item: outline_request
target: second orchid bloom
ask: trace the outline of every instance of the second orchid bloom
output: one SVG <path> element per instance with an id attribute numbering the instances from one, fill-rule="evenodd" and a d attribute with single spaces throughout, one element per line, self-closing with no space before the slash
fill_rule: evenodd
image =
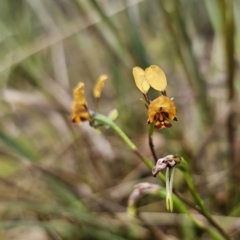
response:
<path id="1" fill-rule="evenodd" d="M 173 101 L 167 95 L 165 90 L 167 86 L 167 81 L 166 76 L 162 70 L 162 69 L 155 65 L 152 65 L 144 70 L 138 67 L 133 67 L 133 74 L 136 85 L 143 94 L 147 102 L 148 106 L 148 118 L 147 123 L 149 124 L 154 123 L 154 127 L 158 129 L 166 128 L 170 128 L 172 126 L 168 119 L 172 120 L 177 121 L 176 111 L 177 113 L 176 107 Z M 162 95 L 152 101 L 150 101 L 147 94 L 150 87 L 154 88 L 155 90 L 160 91 Z"/>
<path id="2" fill-rule="evenodd" d="M 84 88 L 84 84 L 83 82 L 79 82 L 77 86 L 74 88 L 73 93 L 74 100 L 72 104 L 71 115 L 72 122 L 77 123 L 75 124 L 80 124 L 85 121 L 89 121 L 91 123 L 93 116 L 94 112 L 89 109 L 87 105 L 87 102 L 85 97 Z M 107 79 L 107 75 L 101 75 L 98 79 L 93 89 L 93 95 L 97 100 L 101 97 L 102 90 Z"/>

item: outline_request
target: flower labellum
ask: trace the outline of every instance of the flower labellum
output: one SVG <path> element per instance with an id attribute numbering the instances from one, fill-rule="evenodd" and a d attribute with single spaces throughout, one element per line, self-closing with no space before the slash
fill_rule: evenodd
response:
<path id="1" fill-rule="evenodd" d="M 73 123 L 80 124 L 81 124 L 81 122 L 85 121 L 89 121 L 91 120 L 91 116 L 88 111 L 84 105 L 80 105 L 75 103 L 73 103 L 72 108 L 72 113 L 71 118 Z"/>
<path id="2" fill-rule="evenodd" d="M 171 99 L 166 96 L 162 95 L 151 102 L 148 107 L 148 118 L 147 123 L 149 124 L 153 122 L 155 122 L 155 126 L 154 127 L 158 129 L 166 128 L 170 128 L 172 126 L 170 122 L 166 119 L 177 121 L 176 112 L 176 107 L 174 103 Z"/>
<path id="3" fill-rule="evenodd" d="M 91 120 L 91 116 L 88 111 L 87 106 L 87 104 L 84 93 L 84 84 L 85 83 L 81 82 L 74 88 L 73 93 L 73 95 L 74 101 L 72 105 L 72 109 L 71 116 L 72 122 L 76 123 L 77 124 L 81 124 L 82 121 L 87 121 Z"/>

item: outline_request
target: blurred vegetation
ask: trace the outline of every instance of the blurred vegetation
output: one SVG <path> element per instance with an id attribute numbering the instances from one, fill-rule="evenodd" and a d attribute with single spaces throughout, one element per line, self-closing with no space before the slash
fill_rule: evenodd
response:
<path id="1" fill-rule="evenodd" d="M 85 82 L 88 104 L 93 107 L 97 105 L 92 96 L 92 89 L 100 73 L 110 76 L 101 97 L 99 107 L 101 113 L 107 114 L 115 107 L 120 114 L 116 121 L 144 155 L 153 160 L 149 147 L 146 121 L 147 117 L 146 110 L 139 100 L 142 96 L 135 86 L 132 74 L 133 66 L 145 68 L 152 64 L 160 66 L 168 77 L 168 95 L 173 97 L 178 109 L 178 121 L 171 128 L 155 132 L 153 138 L 158 158 L 175 153 L 185 157 L 190 166 L 190 172 L 197 190 L 212 216 L 228 235 L 236 239 L 240 238 L 239 224 L 240 208 L 240 161 L 239 94 L 240 89 L 239 72 L 240 43 L 239 39 L 240 27 L 240 2 L 231 0 L 151 0 L 127 0 L 123 1 L 103 0 L 1 0 L 0 5 L 0 87 L 1 91 L 0 151 L 0 239 L 72 240 L 79 239 L 187 239 L 213 239 L 207 220 L 188 205 L 185 209 L 175 206 L 174 213 L 166 212 L 164 195 L 142 197 L 138 205 L 139 220 L 129 218 L 126 212 L 127 200 L 133 190 L 134 185 L 140 182 L 162 183 L 152 177 L 149 170 L 110 129 L 101 128 L 102 134 L 98 133 L 86 123 L 78 127 L 72 124 L 69 118 L 73 87 L 80 81 Z M 174 186 L 188 202 L 194 202 L 179 170 L 176 174 Z M 186 212 L 192 214 L 199 224 L 187 217 Z M 150 92 L 153 97 L 156 92 Z"/>

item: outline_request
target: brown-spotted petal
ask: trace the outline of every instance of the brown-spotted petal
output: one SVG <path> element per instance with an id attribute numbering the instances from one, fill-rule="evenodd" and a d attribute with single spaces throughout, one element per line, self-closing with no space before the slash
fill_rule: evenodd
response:
<path id="1" fill-rule="evenodd" d="M 85 106 L 83 105 L 78 104 L 74 102 L 72 106 L 71 118 L 72 122 L 73 122 L 77 124 L 81 124 L 81 122 L 86 121 L 87 121 L 91 120 L 91 116 Z"/>
<path id="2" fill-rule="evenodd" d="M 155 128 L 160 129 L 165 128 L 169 128 L 172 126 L 167 119 L 176 120 L 177 120 L 176 113 L 176 107 L 173 101 L 169 98 L 165 96 L 161 95 L 161 96 L 157 98 L 150 103 L 148 107 L 148 118 L 147 122 L 148 124 L 154 122 L 155 120 Z"/>

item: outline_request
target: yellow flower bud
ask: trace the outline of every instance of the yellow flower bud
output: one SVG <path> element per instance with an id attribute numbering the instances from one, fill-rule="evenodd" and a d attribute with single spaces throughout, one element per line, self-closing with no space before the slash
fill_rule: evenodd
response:
<path id="1" fill-rule="evenodd" d="M 97 83 L 96 83 L 94 88 L 93 90 L 93 94 L 95 98 L 100 98 L 102 90 L 106 81 L 108 77 L 105 75 L 101 75 L 98 79 Z"/>

